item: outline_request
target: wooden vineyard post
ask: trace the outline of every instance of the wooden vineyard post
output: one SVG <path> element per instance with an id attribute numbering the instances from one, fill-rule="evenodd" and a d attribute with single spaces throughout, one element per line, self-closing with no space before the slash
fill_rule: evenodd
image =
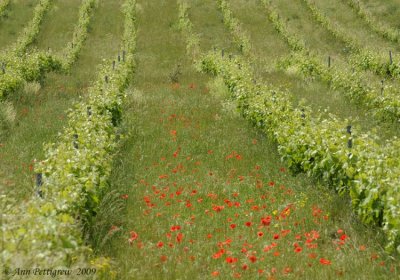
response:
<path id="1" fill-rule="evenodd" d="M 108 83 L 109 81 L 107 74 L 105 77 L 105 82 Z"/>
<path id="2" fill-rule="evenodd" d="M 77 149 L 79 148 L 77 140 L 78 140 L 78 134 L 74 134 L 73 137 L 74 138 L 73 143 L 74 148 Z"/>
<path id="3" fill-rule="evenodd" d="M 381 96 L 383 94 L 384 90 L 384 80 L 381 80 Z"/>
<path id="4" fill-rule="evenodd" d="M 303 119 L 302 126 L 305 126 L 305 121 L 304 121 L 306 116 L 305 113 L 305 109 L 303 108 L 301 108 L 301 118 Z"/>
<path id="5" fill-rule="evenodd" d="M 331 65 L 331 58 L 332 57 L 328 56 L 328 66 L 330 69 Z"/>
<path id="6" fill-rule="evenodd" d="M 113 60 L 112 65 L 112 69 L 115 70 L 115 64 L 116 64 L 115 60 Z"/>
<path id="7" fill-rule="evenodd" d="M 394 63 L 393 62 L 392 51 L 389 51 L 389 57 L 390 65 Z"/>
<path id="8" fill-rule="evenodd" d="M 347 144 L 348 149 L 352 149 L 353 145 L 352 132 L 352 126 L 350 125 L 349 124 L 346 128 L 347 133 L 349 134 L 349 138 Z M 348 155 L 349 157 L 351 156 L 351 152 L 350 151 Z"/>
<path id="9" fill-rule="evenodd" d="M 43 180 L 42 173 L 37 173 L 36 176 L 36 188 L 37 188 L 36 192 L 39 197 L 43 198 L 43 191 L 42 193 L 41 187 L 43 184 Z"/>

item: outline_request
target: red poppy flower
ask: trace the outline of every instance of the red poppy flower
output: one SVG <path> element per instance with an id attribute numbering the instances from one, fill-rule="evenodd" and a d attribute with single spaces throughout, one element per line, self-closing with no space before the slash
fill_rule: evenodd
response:
<path id="1" fill-rule="evenodd" d="M 166 262 L 168 258 L 167 256 L 163 255 L 161 257 L 160 255 L 160 259 L 162 262 Z"/>
<path id="2" fill-rule="evenodd" d="M 250 227 L 252 224 L 252 222 L 249 221 L 244 224 L 248 227 Z"/>
<path id="3" fill-rule="evenodd" d="M 243 270 L 247 270 L 248 269 L 248 265 L 247 264 L 243 264 L 242 267 Z"/>
<path id="4" fill-rule="evenodd" d="M 211 274 L 212 276 L 217 277 L 220 273 L 217 271 L 213 271 Z"/>
<path id="5" fill-rule="evenodd" d="M 171 226 L 170 230 L 172 231 L 176 231 L 181 229 L 181 226 L 177 225 L 173 225 L 175 226 Z"/>
<path id="6" fill-rule="evenodd" d="M 258 234 L 257 235 L 260 237 L 261 237 L 265 234 L 264 233 L 260 231 L 256 233 Z"/>
<path id="7" fill-rule="evenodd" d="M 157 243 L 157 247 L 160 248 L 162 248 L 164 245 L 164 243 L 160 241 L 160 242 Z"/>
<path id="8" fill-rule="evenodd" d="M 176 239 L 179 244 L 183 239 L 184 235 L 182 233 L 178 233 Z"/>
<path id="9" fill-rule="evenodd" d="M 231 224 L 230 227 L 232 229 L 236 228 L 236 224 Z"/>
<path id="10" fill-rule="evenodd" d="M 274 234 L 273 238 L 276 240 L 280 238 L 279 234 Z"/>
<path id="11" fill-rule="evenodd" d="M 224 206 L 215 206 L 217 205 L 213 206 L 213 210 L 217 212 L 219 212 L 223 210 L 224 208 Z"/>
<path id="12" fill-rule="evenodd" d="M 138 237 L 138 235 L 135 231 L 131 231 L 130 234 L 130 238 L 128 240 L 130 244 L 132 244 L 134 240 L 135 241 Z"/>
<path id="13" fill-rule="evenodd" d="M 272 181 L 271 181 L 267 184 L 271 187 L 272 187 L 276 184 Z"/>
<path id="14" fill-rule="evenodd" d="M 265 217 L 261 219 L 261 223 L 265 226 L 269 226 L 271 222 L 272 218 L 271 216 L 266 216 L 268 217 Z"/>
<path id="15" fill-rule="evenodd" d="M 228 263 L 236 263 L 238 260 L 238 258 L 228 257 L 227 257 L 225 261 Z"/>
<path id="16" fill-rule="evenodd" d="M 299 253 L 303 250 L 302 249 L 299 245 L 299 247 L 296 247 L 294 251 L 297 253 Z"/>
<path id="17" fill-rule="evenodd" d="M 252 255 L 247 258 L 253 263 L 257 261 L 257 257 L 253 255 Z"/>
<path id="18" fill-rule="evenodd" d="M 120 196 L 122 197 L 120 198 L 124 199 L 128 199 L 128 194 L 124 194 Z"/>
<path id="19" fill-rule="evenodd" d="M 319 262 L 324 265 L 331 265 L 331 261 L 328 260 L 323 258 L 320 258 Z"/>

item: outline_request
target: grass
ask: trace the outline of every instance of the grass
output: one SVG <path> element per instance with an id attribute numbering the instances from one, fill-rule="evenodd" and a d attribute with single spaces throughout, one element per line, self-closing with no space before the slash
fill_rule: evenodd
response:
<path id="1" fill-rule="evenodd" d="M 398 256 L 385 253 L 382 247 L 385 237 L 379 228 L 362 225 L 352 212 L 349 197 L 340 197 L 329 188 L 305 176 L 288 173 L 277 152 L 276 145 L 242 119 L 236 110 L 222 81 L 198 73 L 186 53 L 185 41 L 177 26 L 178 7 L 175 0 L 163 1 L 139 0 L 138 5 L 138 28 L 137 69 L 133 85 L 129 88 L 125 105 L 120 148 L 115 157 L 109 192 L 102 200 L 100 209 L 87 233 L 87 240 L 97 255 L 110 256 L 118 273 L 117 279 L 228 279 L 232 278 L 261 279 L 398 279 L 400 275 Z M 99 2 L 85 46 L 69 75 L 52 73 L 41 83 L 31 83 L 1 104 L 0 118 L 6 116 L 8 123 L 5 134 L 0 135 L 0 190 L 22 200 L 32 194 L 34 182 L 33 164 L 44 157 L 43 143 L 53 142 L 65 124 L 66 113 L 94 79 L 101 61 L 114 55 L 119 48 L 123 29 L 121 8 L 122 0 Z M 375 122 L 363 108 L 352 105 L 337 92 L 328 89 L 327 85 L 314 80 L 307 80 L 276 70 L 275 62 L 291 53 L 267 19 L 265 11 L 259 1 L 231 0 L 231 7 L 250 36 L 255 56 L 261 58 L 253 65 L 260 79 L 277 87 L 287 88 L 297 106 L 304 101 L 316 110 L 325 109 L 343 118 L 352 117 L 367 131 L 375 129 L 384 139 L 400 133 L 399 125 Z M 346 56 L 341 42 L 337 42 L 311 19 L 300 1 L 274 1 L 293 33 L 301 34 L 307 45 L 323 59 L 330 55 L 345 65 Z M 200 46 L 203 52 L 217 47 L 238 55 L 238 50 L 223 22 L 215 0 L 195 0 L 190 2 L 190 15 L 195 32 L 201 35 Z M 31 48 L 62 50 L 70 41 L 81 0 L 66 1 L 58 0 L 45 18 L 39 36 Z M 392 45 L 375 35 L 370 36 L 365 25 L 341 4 L 323 0 L 317 3 L 332 18 L 336 19 L 362 43 L 385 48 Z M 0 24 L 0 42 L 3 49 L 14 40 L 18 33 L 29 20 L 37 0 L 14 0 Z M 396 26 L 394 12 L 383 7 L 375 12 L 382 19 L 388 13 L 388 24 Z M 382 0 L 364 0 L 372 7 L 382 7 Z M 392 7 L 396 4 L 391 0 L 386 7 Z M 369 38 L 376 39 L 376 44 L 368 42 Z"/>
<path id="2" fill-rule="evenodd" d="M 35 5 L 40 1 L 37 0 L 16 0 L 11 2 L 5 13 L 0 20 L 0 50 L 4 50 L 15 42 L 18 36 L 20 31 L 22 31 L 26 24 L 32 19 Z"/>
<path id="3" fill-rule="evenodd" d="M 262 278 L 277 279 L 283 277 L 291 279 L 393 279 L 399 276 L 398 265 L 381 249 L 382 234 L 378 229 L 362 226 L 351 213 L 348 199 L 338 195 L 306 177 L 289 175 L 280 161 L 275 145 L 244 121 L 237 113 L 234 105 L 227 99 L 228 93 L 219 80 L 212 80 L 196 72 L 185 54 L 185 44 L 175 26 L 177 11 L 174 1 L 159 3 L 140 1 L 138 7 L 138 68 L 134 86 L 129 92 L 125 112 L 124 130 L 128 132 L 114 163 L 111 187 L 116 193 L 114 200 L 125 204 L 125 210 L 105 213 L 97 219 L 103 222 L 98 238 L 98 253 L 112 256 L 119 271 L 118 279 L 226 279 L 234 277 L 248 279 Z M 209 12 L 215 1 L 203 1 L 201 5 L 193 4 L 190 16 L 196 19 L 194 28 L 200 31 L 199 23 L 208 22 L 213 33 L 202 37 L 202 46 L 227 46 L 225 29 L 212 24 L 220 24 L 218 14 Z M 176 71 L 176 64 L 181 64 L 178 83 L 171 83 L 170 74 Z M 121 207 L 114 201 L 114 209 Z M 103 217 L 109 220 L 108 226 Z"/>
<path id="4" fill-rule="evenodd" d="M 394 0 L 388 0 L 384 1 L 380 0 L 363 0 L 364 5 L 372 15 L 374 15 L 376 18 L 385 23 L 389 26 L 396 28 L 400 28 L 400 24 L 398 22 L 398 3 Z"/>
<path id="5" fill-rule="evenodd" d="M 400 50 L 396 43 L 391 43 L 380 36 L 380 35 L 370 31 L 370 30 L 363 20 L 357 17 L 357 15 L 345 4 L 340 1 L 336 3 L 332 3 L 332 1 L 322 0 L 315 3 L 320 10 L 327 16 L 345 30 L 362 46 L 366 46 L 379 52 L 386 53 L 390 50 L 397 52 Z"/>
<path id="6" fill-rule="evenodd" d="M 40 49 L 47 49 L 49 48 L 55 51 L 65 48 L 67 44 L 71 41 L 74 29 L 74 25 L 78 20 L 78 14 L 80 5 L 82 1 L 80 0 L 73 0 L 67 1 L 59 0 L 52 3 L 52 8 L 45 17 L 41 26 L 42 31 L 37 38 L 36 43 L 36 47 Z"/>
<path id="7" fill-rule="evenodd" d="M 84 95 L 87 88 L 96 76 L 96 68 L 103 60 L 114 56 L 119 47 L 123 26 L 123 17 L 120 10 L 122 1 L 102 1 L 95 13 L 88 38 L 78 60 L 72 68 L 70 75 L 64 74 L 50 73 L 42 85 L 34 85 L 28 84 L 25 89 L 9 97 L 8 102 L 12 103 L 16 116 L 14 123 L 7 131 L 7 135 L 0 140 L 0 188 L 2 192 L 14 192 L 17 186 L 19 191 L 14 194 L 19 199 L 23 199 L 32 193 L 34 185 L 33 163 L 34 159 L 40 160 L 44 158 L 43 144 L 53 142 L 65 124 L 67 110 L 72 107 L 73 102 L 77 101 L 80 95 Z M 55 31 L 66 36 L 53 37 L 53 31 L 46 33 L 49 29 L 45 28 L 40 35 L 41 38 L 49 37 L 48 41 L 52 40 L 66 42 L 71 39 L 68 33 L 64 29 L 69 30 L 74 26 L 70 25 L 58 25 L 59 29 Z M 76 9 L 66 9 L 64 16 L 74 18 Z M 46 25 L 58 18 L 57 12 L 49 15 Z M 111 12 L 119 20 L 111 20 L 108 16 Z"/>
<path id="8" fill-rule="evenodd" d="M 304 104 L 311 105 L 314 111 L 318 111 L 332 113 L 342 118 L 348 118 L 352 119 L 354 124 L 360 125 L 364 131 L 375 130 L 381 135 L 383 139 L 388 139 L 400 133 L 399 124 L 393 123 L 382 123 L 369 114 L 367 110 L 361 106 L 356 105 L 348 101 L 341 92 L 330 89 L 327 85 L 316 80 L 305 80 L 300 77 L 279 71 L 275 70 L 276 59 L 280 57 L 284 57 L 290 53 L 287 47 L 273 28 L 267 18 L 266 13 L 262 6 L 256 1 L 248 1 L 236 0 L 232 2 L 232 10 L 234 15 L 240 20 L 243 25 L 245 30 L 248 31 L 251 37 L 254 51 L 258 56 L 260 61 L 265 57 L 270 58 L 270 62 L 265 65 L 256 65 L 256 72 L 264 81 L 277 87 L 287 88 L 292 95 L 293 101 L 296 105 Z M 302 9 L 301 5 L 287 3 L 286 8 L 290 7 L 290 11 L 298 23 L 292 24 L 292 20 L 288 21 L 288 26 L 297 26 L 297 29 L 291 29 L 292 34 L 301 34 L 300 25 L 306 30 L 311 30 L 313 26 L 313 22 L 301 16 L 307 11 Z M 310 42 L 308 47 L 315 50 L 320 48 L 313 44 L 320 38 L 320 45 L 329 45 L 330 37 L 328 33 L 326 36 L 318 33 L 318 27 L 316 27 L 315 33 L 305 32 L 305 34 L 311 34 L 307 38 L 311 37 Z M 326 51 L 323 47 L 319 52 L 323 53 Z M 285 2 L 279 1 L 279 4 L 284 6 Z M 285 10 L 280 5 L 280 11 Z M 251 13 L 252 17 L 246 16 Z M 334 44 L 330 47 L 334 49 Z"/>

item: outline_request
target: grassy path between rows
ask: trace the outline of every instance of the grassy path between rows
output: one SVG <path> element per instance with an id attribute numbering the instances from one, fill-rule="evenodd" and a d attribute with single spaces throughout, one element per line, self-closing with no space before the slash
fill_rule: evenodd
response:
<path id="1" fill-rule="evenodd" d="M 68 0 L 70 1 L 56 0 L 53 4 L 51 9 L 45 17 L 41 26 L 41 31 L 38 35 L 36 42 L 36 48 L 46 50 L 49 48 L 54 51 L 58 51 L 66 47 L 71 41 L 75 25 L 78 20 L 79 9 L 82 2 L 82 0 Z"/>
<path id="2" fill-rule="evenodd" d="M 0 50 L 3 50 L 14 43 L 25 26 L 32 18 L 34 13 L 34 9 L 39 0 L 25 0 L 23 1 L 12 1 L 0 21 Z"/>
<path id="3" fill-rule="evenodd" d="M 388 122 L 383 122 L 372 116 L 369 110 L 362 106 L 349 101 L 340 90 L 333 90 L 327 84 L 315 79 L 305 79 L 297 75 L 277 69 L 276 65 L 278 59 L 289 55 L 289 51 L 287 45 L 283 45 L 283 41 L 281 37 L 274 29 L 271 23 L 267 18 L 267 13 L 262 4 L 240 0 L 234 0 L 231 4 L 233 15 L 239 19 L 243 26 L 243 29 L 249 34 L 254 51 L 258 60 L 261 61 L 266 57 L 270 59 L 266 64 L 257 66 L 256 72 L 264 81 L 277 87 L 288 89 L 296 106 L 300 106 L 304 103 L 311 106 L 315 112 L 319 110 L 327 115 L 329 113 L 344 119 L 351 119 L 354 126 L 359 124 L 364 131 L 377 130 L 378 134 L 384 139 L 389 139 L 395 136 L 399 136 L 400 130 L 400 124 Z M 299 3 L 291 3 L 286 5 L 281 1 L 279 5 L 291 7 L 290 19 L 288 22 L 288 27 L 297 26 L 297 30 L 291 33 L 306 38 L 311 42 L 306 44 L 310 49 L 315 50 L 321 47 L 321 52 L 327 56 L 333 54 L 325 50 L 328 44 L 329 34 L 317 33 L 321 29 L 317 24 L 312 25 L 312 20 L 303 15 L 308 11 Z M 317 36 L 310 32 L 300 33 L 300 27 L 313 29 Z M 340 43 L 330 45 L 330 48 L 335 49 L 339 52 Z M 318 39 L 321 46 L 314 44 Z M 281 7 L 278 12 L 285 10 Z M 288 14 L 281 14 L 287 18 Z M 253 17 L 248 17 L 249 13 Z M 297 20 L 301 23 L 296 24 Z M 299 12 L 304 9 L 303 13 Z"/>
<path id="4" fill-rule="evenodd" d="M 33 159 L 43 160 L 44 153 L 43 144 L 53 142 L 58 133 L 65 124 L 67 110 L 72 107 L 73 102 L 77 101 L 79 96 L 85 94 L 87 88 L 96 76 L 97 72 L 96 67 L 105 59 L 111 58 L 119 48 L 123 25 L 123 17 L 121 11 L 122 1 L 106 1 L 102 0 L 95 12 L 88 37 L 77 61 L 73 66 L 70 74 L 62 74 L 52 73 L 48 74 L 42 86 L 38 84 L 29 84 L 22 90 L 10 96 L 8 101 L 13 105 L 16 116 L 14 125 L 9 131 L 9 135 L 5 138 L 0 140 L 0 192 L 3 187 L 5 192 L 14 192 L 16 186 L 18 186 L 17 196 L 21 199 L 30 195 L 33 188 Z M 69 29 L 76 23 L 72 23 L 68 25 L 59 25 L 55 32 L 66 35 L 54 38 L 63 42 L 71 40 L 70 34 L 64 31 Z M 53 38 L 53 32 L 46 28 L 40 33 L 40 38 Z M 47 21 L 52 22 L 57 21 L 57 14 L 52 13 Z M 106 14 L 114 14 L 112 21 Z"/>
<path id="5" fill-rule="evenodd" d="M 379 246 L 382 236 L 379 230 L 363 227 L 351 213 L 349 202 L 303 176 L 294 177 L 287 173 L 278 156 L 275 145 L 247 124 L 237 113 L 234 105 L 227 98 L 227 92 L 222 84 L 196 72 L 185 54 L 185 44 L 176 26 L 178 10 L 174 0 L 155 3 L 143 0 L 138 2 L 138 66 L 134 86 L 128 93 L 124 127 L 126 135 L 116 158 L 111 182 L 113 191 L 119 203 L 104 203 L 97 229 L 97 251 L 112 258 L 119 273 L 118 279 L 229 279 L 233 278 L 254 279 L 298 279 L 395 279 L 399 274 L 397 263 L 385 254 Z M 222 26 L 213 13 L 206 13 L 208 4 L 190 10 L 193 17 L 208 23 Z M 202 35 L 203 45 L 215 45 L 219 38 L 225 38 L 224 29 L 217 26 L 209 26 L 214 33 Z M 126 206 L 118 210 L 120 203 Z"/>

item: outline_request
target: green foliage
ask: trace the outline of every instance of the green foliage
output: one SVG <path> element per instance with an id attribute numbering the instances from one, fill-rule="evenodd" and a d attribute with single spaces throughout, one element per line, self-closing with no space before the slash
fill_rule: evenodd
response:
<path id="1" fill-rule="evenodd" d="M 400 103 L 398 99 L 398 91 L 391 87 L 386 87 L 380 91 L 374 88 L 369 87 L 363 80 L 361 73 L 355 69 L 351 74 L 336 67 L 328 67 L 320 63 L 310 54 L 306 54 L 303 52 L 296 52 L 280 62 L 280 68 L 287 69 L 299 73 L 305 77 L 310 77 L 317 78 L 327 83 L 333 89 L 340 89 L 343 94 L 350 100 L 363 105 L 370 109 L 376 117 L 382 120 L 389 120 L 395 122 L 400 121 Z"/>
<path id="2" fill-rule="evenodd" d="M 197 59 L 200 53 L 199 45 L 199 41 L 200 39 L 198 35 L 193 32 L 193 26 L 191 22 L 188 17 L 189 6 L 188 3 L 184 0 L 178 0 L 179 15 L 178 24 L 178 28 L 183 32 L 186 39 L 186 50 L 188 55 L 194 59 Z"/>
<path id="3" fill-rule="evenodd" d="M 9 0 L 2 0 L 0 3 L 0 17 L 2 16 L 8 7 L 11 1 Z"/>
<path id="4" fill-rule="evenodd" d="M 275 29 L 283 38 L 289 46 L 293 51 L 304 51 L 305 49 L 305 44 L 297 38 L 289 33 L 285 25 L 280 19 L 279 15 L 275 9 L 272 5 L 268 0 L 261 0 L 264 4 L 268 14 L 268 18 L 271 22 L 273 25 Z"/>
<path id="5" fill-rule="evenodd" d="M 377 136 L 370 134 L 359 135 L 356 128 L 351 134 L 346 133 L 346 127 L 350 120 L 340 120 L 333 116 L 324 119 L 320 116 L 312 117 L 310 107 L 294 108 L 286 93 L 252 82 L 253 75 L 245 61 L 238 59 L 230 60 L 222 58 L 215 53 L 209 53 L 202 58 L 198 65 L 202 71 L 222 77 L 233 98 L 237 100 L 239 108 L 243 116 L 277 142 L 279 153 L 293 172 L 304 172 L 327 183 L 335 188 L 340 193 L 350 193 L 354 209 L 364 222 L 382 225 L 388 240 L 387 247 L 389 251 L 400 245 L 399 230 L 399 203 L 397 191 L 400 175 L 400 142 L 396 137 L 382 146 L 377 144 Z M 349 150 L 348 143 L 351 139 L 353 147 Z"/>
<path id="6" fill-rule="evenodd" d="M 385 26 L 385 25 L 374 18 L 372 14 L 368 11 L 366 9 L 360 1 L 356 0 L 342 0 L 342 2 L 346 3 L 349 7 L 353 9 L 359 17 L 367 23 L 372 30 L 379 34 L 383 37 L 393 42 L 398 43 L 400 40 L 400 35 L 398 30 L 390 27 Z"/>
<path id="7" fill-rule="evenodd" d="M 361 46 L 355 42 L 345 31 L 338 29 L 340 28 L 331 23 L 329 19 L 324 15 L 319 10 L 316 5 L 309 0 L 302 0 L 307 7 L 310 11 L 314 19 L 322 26 L 327 30 L 336 38 L 346 44 L 351 53 L 350 59 L 352 64 L 364 70 L 370 70 L 374 72 L 379 75 L 387 77 L 396 77 L 400 76 L 400 65 L 396 63 L 391 63 L 388 58 L 379 53 L 364 46 Z"/>
<path id="8" fill-rule="evenodd" d="M 58 70 L 68 71 L 76 60 L 85 40 L 87 36 L 89 24 L 93 14 L 93 12 L 97 5 L 97 0 L 84 0 L 80 8 L 79 17 L 70 46 L 67 46 L 62 55 L 58 56 L 49 51 L 46 52 L 32 51 L 28 53 L 25 51 L 28 45 L 33 42 L 39 31 L 39 27 L 45 12 L 49 9 L 51 1 L 42 1 L 36 6 L 34 19 L 24 31 L 22 36 L 21 36 L 15 46 L 0 55 L 0 61 L 4 66 L 5 72 L 3 75 L 0 71 L 0 99 L 17 90 L 27 81 L 39 81 L 43 79 L 46 73 Z"/>
<path id="9" fill-rule="evenodd" d="M 121 115 L 121 108 L 124 98 L 124 91 L 128 85 L 133 73 L 135 64 L 133 55 L 135 50 L 136 31 L 135 26 L 135 10 L 136 0 L 127 0 L 123 8 L 125 16 L 125 28 L 123 40 L 123 46 L 126 53 L 125 60 L 116 66 L 115 70 L 111 70 L 110 61 L 106 61 L 99 72 L 97 80 L 89 90 L 87 98 L 78 103 L 69 111 L 67 127 L 59 135 L 57 143 L 46 144 L 46 159 L 40 162 L 36 168 L 36 172 L 42 174 L 43 183 L 40 187 L 41 198 L 35 195 L 27 201 L 18 205 L 9 197 L 5 196 L 0 197 L 6 208 L 3 215 L 3 222 L 1 226 L 2 235 L 7 245 L 2 252 L 2 259 L 6 268 L 15 263 L 29 267 L 33 266 L 68 267 L 87 262 L 88 256 L 91 252 L 90 248 L 83 245 L 81 229 L 84 223 L 90 221 L 91 217 L 96 214 L 100 199 L 103 195 L 111 169 L 112 156 L 116 146 L 115 125 L 119 123 Z M 105 270 L 109 271 L 109 260 L 94 260 L 94 264 L 98 264 Z M 107 277 L 99 272 L 98 277 Z M 108 79 L 103 78 L 107 75 Z"/>
<path id="10" fill-rule="evenodd" d="M 224 0 L 217 0 L 220 9 L 223 15 L 223 20 L 225 24 L 229 29 L 233 36 L 234 41 L 239 47 L 240 52 L 246 56 L 250 57 L 252 54 L 251 46 L 249 36 L 243 29 L 238 19 L 233 16 L 230 6 L 228 2 Z"/>
<path id="11" fill-rule="evenodd" d="M 14 125 L 16 114 L 15 110 L 13 106 L 10 102 L 2 101 L 4 102 L 0 102 L 0 142 L 6 135 L 10 128 Z"/>
<path id="12" fill-rule="evenodd" d="M 84 0 L 80 7 L 79 14 L 78 22 L 75 27 L 72 40 L 68 46 L 65 49 L 62 54 L 58 59 L 61 63 L 64 71 L 68 72 L 72 65 L 77 59 L 84 42 L 86 40 L 91 19 L 94 13 L 94 11 L 98 4 L 98 0 Z"/>
<path id="13" fill-rule="evenodd" d="M 398 92 L 392 87 L 388 87 L 380 92 L 364 83 L 360 72 L 356 69 L 352 72 L 344 71 L 337 67 L 329 67 L 319 62 L 316 58 L 295 35 L 290 34 L 286 26 L 279 17 L 272 5 L 268 4 L 267 0 L 263 0 L 266 5 L 269 18 L 275 28 L 293 51 L 291 55 L 279 63 L 279 66 L 284 69 L 289 69 L 307 77 L 317 78 L 329 84 L 332 89 L 340 89 L 343 94 L 349 99 L 357 103 L 361 103 L 371 110 L 377 117 L 384 120 L 400 121 L 400 103 L 398 99 Z M 362 57 L 359 57 L 358 64 L 362 61 Z"/>

